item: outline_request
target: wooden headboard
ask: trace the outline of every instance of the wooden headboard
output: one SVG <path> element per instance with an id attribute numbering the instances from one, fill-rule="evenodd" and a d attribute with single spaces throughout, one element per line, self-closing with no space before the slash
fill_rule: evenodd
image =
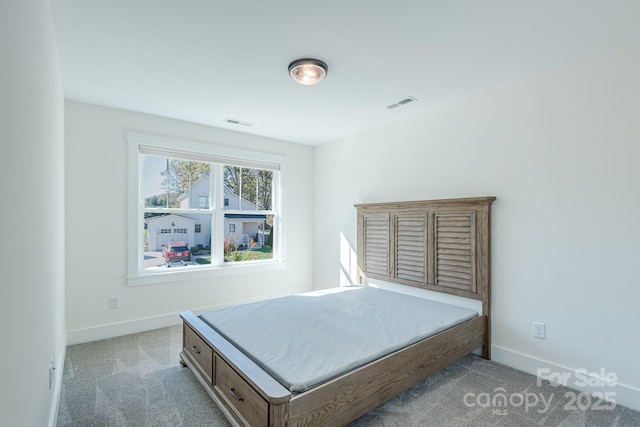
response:
<path id="1" fill-rule="evenodd" d="M 490 317 L 490 209 L 495 197 L 467 198 L 400 202 L 357 204 L 358 234 L 357 250 L 359 282 L 366 277 L 482 300 L 483 313 Z"/>

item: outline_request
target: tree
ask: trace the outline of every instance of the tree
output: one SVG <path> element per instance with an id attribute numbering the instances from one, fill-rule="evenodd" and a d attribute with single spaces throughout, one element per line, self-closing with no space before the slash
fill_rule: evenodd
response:
<path id="1" fill-rule="evenodd" d="M 273 190 L 273 171 L 269 170 L 257 170 L 257 182 L 260 190 L 258 194 L 258 209 L 267 210 L 272 210 Z"/>
<path id="2" fill-rule="evenodd" d="M 188 191 L 199 180 L 212 172 L 210 163 L 188 161 L 166 158 L 167 168 L 160 174 L 165 178 L 162 187 L 165 193 L 147 199 L 147 207 L 161 206 L 172 208 L 179 208 L 178 196 Z M 242 199 L 256 205 L 258 210 L 271 210 L 273 197 L 273 171 L 268 170 L 230 166 L 224 166 L 223 171 L 224 184 L 228 186 L 232 191 Z"/>
<path id="3" fill-rule="evenodd" d="M 223 175 L 224 183 L 236 194 L 240 195 L 241 177 L 241 168 L 239 167 L 228 166 L 224 166 L 224 171 Z"/>
<path id="4" fill-rule="evenodd" d="M 274 227 L 273 223 L 272 222 L 268 235 L 267 233 L 267 235 L 264 244 L 269 247 L 272 248 L 273 248 Z"/>
<path id="5" fill-rule="evenodd" d="M 273 186 L 273 171 L 269 170 L 246 168 L 231 166 L 224 166 L 224 183 L 236 194 L 243 199 L 248 201 L 256 205 L 258 210 L 272 210 Z"/>

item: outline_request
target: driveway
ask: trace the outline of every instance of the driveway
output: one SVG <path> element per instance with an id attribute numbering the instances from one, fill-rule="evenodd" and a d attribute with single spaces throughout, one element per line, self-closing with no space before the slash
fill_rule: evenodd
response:
<path id="1" fill-rule="evenodd" d="M 161 251 L 149 251 L 144 253 L 144 269 L 155 268 L 173 268 L 183 266 L 181 262 L 172 263 L 172 267 L 167 266 L 165 262 Z M 193 261 L 185 263 L 188 265 L 197 265 L 194 261 L 201 257 L 192 255 L 191 260 Z"/>

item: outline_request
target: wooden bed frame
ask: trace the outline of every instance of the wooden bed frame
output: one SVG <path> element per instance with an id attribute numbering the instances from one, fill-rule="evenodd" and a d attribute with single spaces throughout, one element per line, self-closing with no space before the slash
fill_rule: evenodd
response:
<path id="1" fill-rule="evenodd" d="M 479 316 L 372 362 L 300 394 L 293 394 L 192 312 L 181 312 L 184 333 L 181 363 L 190 368 L 225 415 L 234 426 L 330 426 L 343 425 L 359 417 L 476 349 L 483 347 L 483 357 L 490 358 L 490 210 L 494 197 L 368 204 L 356 205 L 358 216 L 358 264 L 361 283 L 366 277 L 482 300 L 483 313 Z"/>

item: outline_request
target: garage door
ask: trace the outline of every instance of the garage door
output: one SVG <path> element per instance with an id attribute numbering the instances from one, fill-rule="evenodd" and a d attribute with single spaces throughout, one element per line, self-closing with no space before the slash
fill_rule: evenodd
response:
<path id="1" fill-rule="evenodd" d="M 168 229 L 159 229 L 156 241 L 157 246 L 156 250 L 162 250 L 162 245 L 170 241 L 181 241 L 188 242 L 188 237 L 187 230 L 183 228 L 172 228 Z"/>

